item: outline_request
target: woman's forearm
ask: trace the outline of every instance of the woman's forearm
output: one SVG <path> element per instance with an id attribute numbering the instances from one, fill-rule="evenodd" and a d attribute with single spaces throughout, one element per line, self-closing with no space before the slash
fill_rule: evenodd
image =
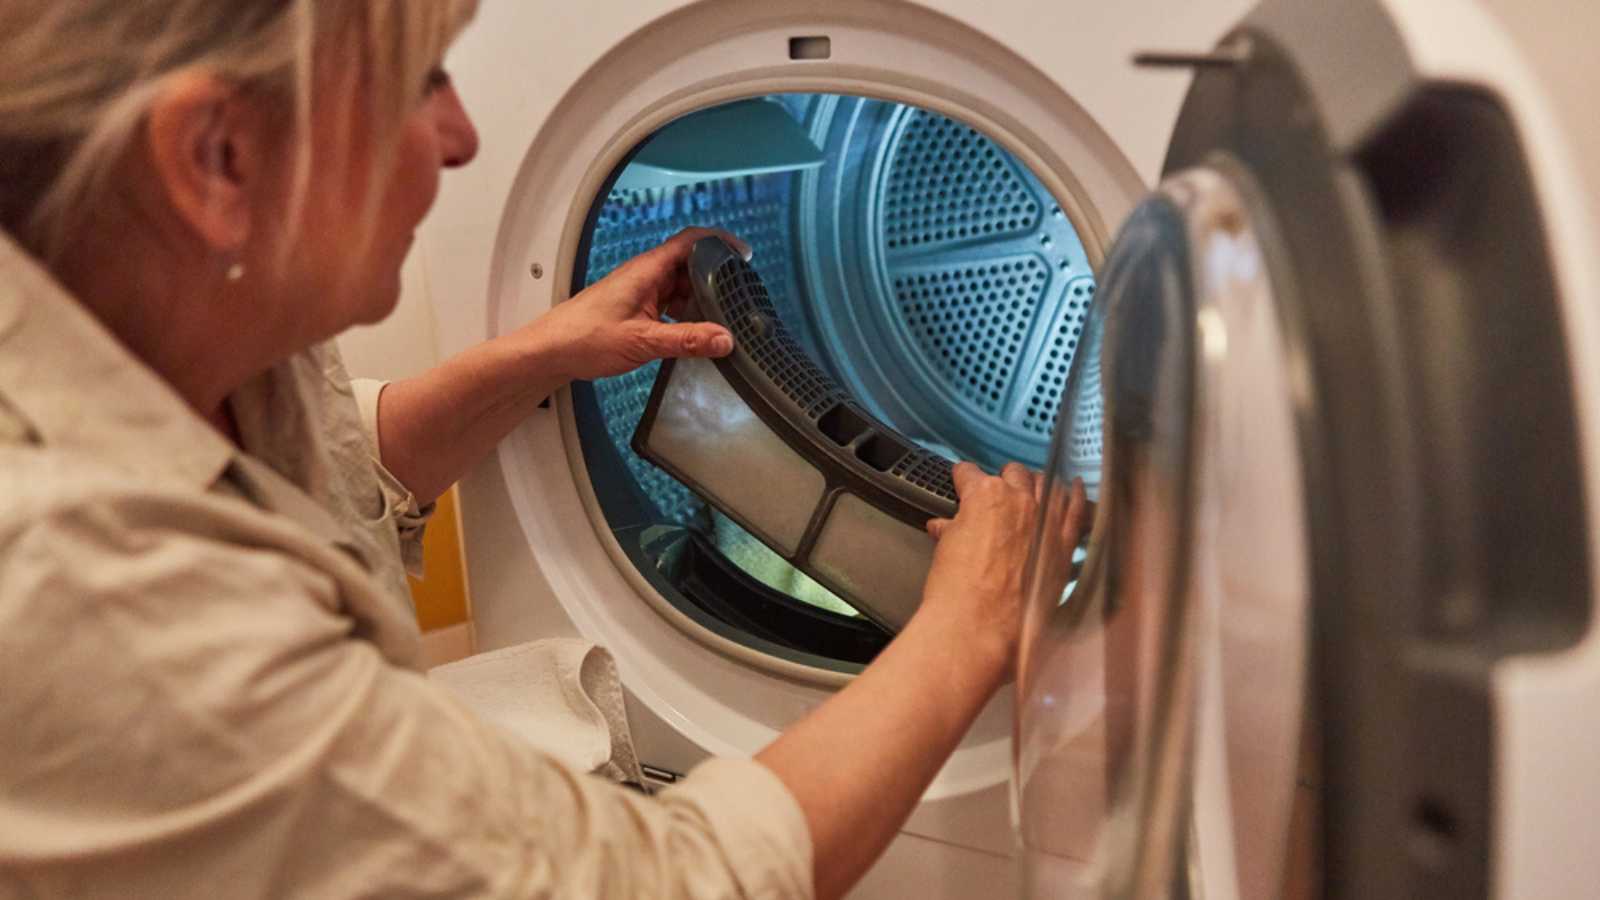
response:
<path id="1" fill-rule="evenodd" d="M 420 376 L 388 385 L 380 399 L 377 422 L 382 463 L 422 501 L 432 500 L 460 478 L 553 392 L 574 378 L 590 379 L 626 373 L 659 358 L 723 356 L 732 351 L 732 336 L 721 326 L 706 322 L 663 323 L 662 316 L 688 300 L 681 273 L 695 241 L 716 236 L 748 252 L 748 247 L 724 232 L 688 228 L 651 250 L 639 255 L 570 300 L 558 304 L 530 325 L 471 349 Z"/>
<path id="2" fill-rule="evenodd" d="M 928 523 L 938 542 L 919 610 L 904 630 L 853 683 L 810 714 L 757 756 L 789 787 L 807 817 L 813 838 L 815 882 L 818 896 L 833 899 L 849 889 L 884 849 L 937 772 L 1006 675 L 1015 656 L 1020 627 L 1024 569 L 1036 514 L 1040 480 L 1019 464 L 1007 465 L 999 477 L 985 477 L 975 465 L 961 462 L 951 469 L 961 507 L 955 519 Z M 1087 501 L 1080 484 L 1075 484 L 1067 517 L 1069 524 L 1063 546 L 1074 547 L 1084 525 Z"/>
<path id="3" fill-rule="evenodd" d="M 756 757 L 787 785 L 806 815 L 813 839 L 816 894 L 820 898 L 838 898 L 858 880 L 889 843 L 939 769 L 1003 679 L 1005 657 L 973 648 L 974 628 L 959 621 L 931 615 L 914 620 L 855 681 L 787 731 Z"/>
<path id="4" fill-rule="evenodd" d="M 557 360 L 557 349 L 543 336 L 538 322 L 510 334 L 478 345 L 419 376 L 391 383 L 382 393 L 377 416 L 382 463 L 424 504 L 441 494 L 487 454 L 546 398 L 569 380 Z"/>

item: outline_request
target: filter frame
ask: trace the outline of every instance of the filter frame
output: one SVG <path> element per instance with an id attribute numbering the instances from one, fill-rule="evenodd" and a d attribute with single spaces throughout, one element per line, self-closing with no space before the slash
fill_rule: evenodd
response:
<path id="1" fill-rule="evenodd" d="M 823 476 L 825 487 L 794 550 L 786 552 L 752 517 L 715 499 L 713 490 L 696 489 L 720 510 L 769 545 L 782 558 L 852 604 L 867 617 L 894 631 L 910 617 L 889 613 L 883 604 L 859 597 L 821 569 L 813 554 L 841 498 L 852 496 L 920 532 L 929 519 L 954 517 L 959 505 L 950 471 L 953 464 L 879 421 L 812 361 L 791 337 L 765 297 L 758 274 L 719 237 L 699 240 L 692 250 L 687 266 L 695 302 L 686 317 L 724 325 L 737 337 L 733 353 L 715 361 L 716 370 L 767 428 Z M 635 453 L 694 488 L 696 479 L 652 449 L 649 441 L 678 366 L 670 359 L 663 364 L 631 443 Z M 873 458 L 880 447 L 890 447 L 896 455 Z M 837 429 L 826 421 L 837 414 L 844 422 Z M 740 288 L 750 296 L 733 297 Z M 743 280 L 730 289 L 729 279 Z"/>

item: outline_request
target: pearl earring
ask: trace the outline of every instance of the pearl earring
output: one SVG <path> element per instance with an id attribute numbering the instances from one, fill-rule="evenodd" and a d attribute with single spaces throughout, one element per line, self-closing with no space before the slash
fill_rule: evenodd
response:
<path id="1" fill-rule="evenodd" d="M 239 262 L 235 262 L 227 269 L 226 276 L 227 281 L 232 282 L 238 282 L 245 276 L 245 266 Z"/>

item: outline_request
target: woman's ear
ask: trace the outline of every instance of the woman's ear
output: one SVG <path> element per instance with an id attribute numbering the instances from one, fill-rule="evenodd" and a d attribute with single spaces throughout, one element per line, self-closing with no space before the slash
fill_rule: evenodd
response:
<path id="1" fill-rule="evenodd" d="M 179 219 L 215 253 L 238 252 L 249 240 L 260 188 L 260 121 L 233 85 L 207 72 L 181 73 L 166 84 L 149 111 L 146 138 L 150 164 L 164 199 Z"/>

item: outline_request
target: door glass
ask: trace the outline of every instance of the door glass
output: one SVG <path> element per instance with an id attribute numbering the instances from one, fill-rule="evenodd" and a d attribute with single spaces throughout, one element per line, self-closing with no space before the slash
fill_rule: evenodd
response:
<path id="1" fill-rule="evenodd" d="M 1185 739 L 1186 625 L 1181 593 L 1194 393 L 1194 321 L 1188 245 L 1181 209 L 1158 197 L 1137 209 L 1113 248 L 1071 372 L 1048 469 L 1041 525 L 1036 534 L 1022 669 L 1017 779 L 1029 886 L 1100 882 L 1133 888 L 1135 878 L 1166 879 L 1183 809 L 1179 793 Z M 1068 501 L 1074 477 L 1083 477 L 1098 504 L 1084 564 L 1075 569 L 1076 546 L 1066 546 Z"/>
<path id="2" fill-rule="evenodd" d="M 1254 217 L 1229 179 L 1206 169 L 1177 175 L 1130 217 L 1113 249 L 1070 374 L 1046 472 L 1046 492 L 1031 559 L 1018 686 L 1017 797 L 1028 895 L 1040 897 L 1278 896 L 1300 736 L 1307 586 L 1299 462 L 1286 351 Z M 1080 477 L 1097 503 L 1086 546 L 1079 546 L 1067 514 L 1072 482 Z"/>

